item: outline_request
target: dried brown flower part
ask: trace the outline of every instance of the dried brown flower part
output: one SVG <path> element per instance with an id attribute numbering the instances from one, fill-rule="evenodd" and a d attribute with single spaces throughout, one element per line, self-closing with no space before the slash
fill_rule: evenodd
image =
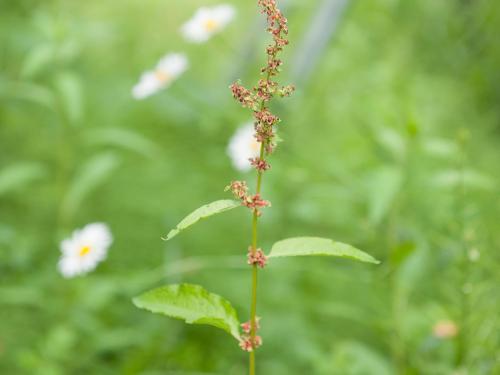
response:
<path id="1" fill-rule="evenodd" d="M 260 158 L 261 157 L 256 157 L 258 158 L 253 158 L 249 159 L 251 164 L 256 170 L 261 172 L 264 171 L 265 171 L 271 168 L 270 164 L 265 160 Z"/>
<path id="2" fill-rule="evenodd" d="M 260 142 L 266 155 L 271 154 L 275 148 L 275 141 L 274 143 L 275 132 L 274 128 L 280 121 L 279 117 L 271 113 L 270 109 L 267 107 L 267 103 L 276 95 L 280 97 L 287 97 L 291 95 L 295 89 L 292 85 L 280 86 L 273 78 L 277 76 L 280 72 L 280 68 L 283 64 L 282 60 L 278 58 L 278 55 L 288 43 L 287 35 L 288 33 L 287 20 L 278 8 L 275 0 L 259 0 L 258 3 L 262 13 L 266 15 L 267 21 L 267 31 L 272 35 L 273 43 L 266 47 L 267 63 L 261 70 L 264 77 L 259 80 L 256 87 L 252 90 L 245 88 L 239 81 L 230 86 L 234 97 L 243 107 L 252 109 L 254 113 L 255 125 L 255 138 Z M 254 165 L 260 174 L 270 168 L 263 168 L 269 166 L 261 161 L 255 161 Z"/>
<path id="3" fill-rule="evenodd" d="M 267 263 L 267 258 L 261 248 L 254 249 L 254 248 L 250 246 L 249 249 L 247 257 L 247 263 L 250 265 L 256 265 L 260 267 L 260 268 L 264 268 Z"/>

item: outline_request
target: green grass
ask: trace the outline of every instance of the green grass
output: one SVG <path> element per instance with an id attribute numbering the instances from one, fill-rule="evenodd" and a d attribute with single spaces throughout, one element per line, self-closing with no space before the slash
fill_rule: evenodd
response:
<path id="1" fill-rule="evenodd" d="M 241 374 L 246 372 L 246 355 L 223 333 L 209 327 L 193 327 L 136 309 L 130 299 L 144 290 L 167 283 L 198 283 L 230 300 L 243 318 L 248 315 L 250 272 L 244 265 L 251 218 L 238 209 L 201 223 L 166 244 L 160 239 L 193 209 L 211 201 L 231 198 L 222 190 L 232 178 L 254 178 L 233 170 L 225 149 L 230 136 L 249 116 L 230 97 L 228 85 L 239 76 L 248 86 L 255 81 L 264 57 L 265 32 L 255 33 L 256 8 L 251 1 L 233 1 L 239 16 L 222 34 L 199 46 L 185 43 L 177 30 L 200 4 L 216 4 L 212 1 L 22 1 L 0 3 L 0 337 L 0 374 Z M 353 244 L 383 261 L 381 266 L 354 264 L 346 260 L 308 259 L 275 261 L 260 276 L 259 307 L 264 345 L 257 355 L 260 374 L 448 374 L 461 367 L 471 374 L 498 373 L 498 247 L 500 106 L 499 44 L 500 6 L 490 1 L 352 1 L 311 75 L 292 98 L 279 103 L 281 142 L 264 182 L 264 196 L 274 204 L 263 216 L 260 234 L 266 251 L 275 241 L 292 236 L 322 236 Z M 75 229 L 95 220 L 109 223 L 115 238 L 107 260 L 86 277 L 66 281 L 58 273 L 59 241 Z M 151 67 L 167 51 L 186 51 L 192 67 L 167 90 L 139 103 L 129 93 L 142 71 Z M 283 79 L 287 84 L 299 44 L 320 1 L 288 1 L 291 48 L 286 57 Z M 433 336 L 433 326 L 440 320 L 453 320 L 459 328 L 459 336 L 443 340 Z M 78 177 L 91 159 L 90 171 L 105 165 L 103 174 L 94 173 L 84 181 Z M 480 258 L 472 263 L 465 255 L 472 249 L 479 249 Z M 115 129 L 111 136 L 102 138 L 102 130 Z"/>

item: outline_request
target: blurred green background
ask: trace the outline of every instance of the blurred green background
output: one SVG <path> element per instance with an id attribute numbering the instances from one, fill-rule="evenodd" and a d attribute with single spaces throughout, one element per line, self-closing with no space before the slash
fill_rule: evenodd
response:
<path id="1" fill-rule="evenodd" d="M 250 273 L 244 261 L 251 229 L 248 211 L 236 210 L 197 225 L 166 244 L 160 238 L 186 214 L 204 203 L 230 196 L 222 190 L 231 179 L 248 179 L 252 187 L 254 176 L 234 171 L 225 150 L 230 136 L 250 115 L 232 100 L 228 86 L 237 77 L 250 86 L 257 80 L 267 39 L 254 1 L 231 0 L 239 15 L 221 34 L 200 46 L 186 43 L 178 29 L 202 5 L 219 4 L 213 1 L 174 0 L 70 1 L 0 0 L 0 374 L 244 374 L 248 358 L 226 334 L 211 327 L 191 326 L 134 308 L 130 298 L 151 287 L 179 281 L 198 283 L 232 301 L 244 321 L 249 313 Z M 260 222 L 263 249 L 280 239 L 298 235 L 321 235 L 353 244 L 384 261 L 378 266 L 325 258 L 274 260 L 260 277 L 259 308 L 265 345 L 258 352 L 259 374 L 500 374 L 499 287 L 500 43 L 500 2 L 481 0 L 375 0 L 371 1 L 291 0 L 284 4 L 289 21 L 291 45 L 286 54 L 282 83 L 297 82 L 297 94 L 274 105 L 284 122 L 280 126 L 281 143 L 264 180 L 264 196 L 273 202 Z M 115 238 L 107 260 L 88 276 L 64 280 L 58 272 L 59 242 L 77 228 L 94 221 L 108 222 Z M 186 52 L 191 68 L 169 88 L 144 101 L 133 101 L 130 92 L 140 75 L 168 51 Z M 455 327 L 458 333 L 438 334 L 443 323 Z"/>

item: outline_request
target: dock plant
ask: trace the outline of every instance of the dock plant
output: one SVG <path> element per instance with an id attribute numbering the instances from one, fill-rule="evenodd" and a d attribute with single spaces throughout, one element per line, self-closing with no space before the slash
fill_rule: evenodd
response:
<path id="1" fill-rule="evenodd" d="M 275 99 L 289 97 L 295 90 L 293 85 L 282 85 L 277 81 L 283 62 L 279 56 L 289 43 L 287 19 L 279 9 L 275 0 L 258 0 L 258 4 L 267 21 L 266 31 L 271 35 L 272 41 L 266 48 L 266 64 L 261 70 L 261 77 L 253 88 L 247 88 L 239 80 L 230 86 L 231 94 L 241 105 L 252 113 L 254 120 L 254 136 L 259 148 L 258 156 L 251 158 L 249 161 L 256 173 L 253 191 L 247 181 L 234 180 L 227 185 L 225 190 L 233 194 L 233 199 L 222 199 L 203 205 L 186 216 L 164 239 L 170 241 L 182 231 L 205 218 L 241 207 L 249 210 L 251 234 L 248 244 L 241 244 L 242 263 L 245 258 L 251 273 L 249 318 L 242 323 L 239 319 L 236 310 L 229 301 L 218 295 L 210 292 L 202 286 L 184 283 L 163 286 L 146 292 L 132 300 L 137 307 L 183 320 L 189 324 L 202 324 L 214 326 L 227 332 L 234 338 L 241 349 L 249 354 L 248 371 L 250 375 L 256 374 L 256 350 L 262 346 L 263 338 L 258 334 L 263 319 L 257 314 L 258 290 L 258 275 L 260 270 L 271 268 L 275 258 L 305 256 L 326 256 L 350 258 L 358 261 L 377 264 L 379 262 L 368 254 L 352 246 L 332 239 L 312 236 L 281 239 L 273 244 L 270 249 L 263 249 L 259 244 L 259 219 L 272 204 L 262 194 L 265 174 L 270 172 L 271 166 L 269 158 L 276 150 L 277 137 L 276 133 L 278 126 L 282 126 L 281 119 L 270 110 L 270 102 Z"/>

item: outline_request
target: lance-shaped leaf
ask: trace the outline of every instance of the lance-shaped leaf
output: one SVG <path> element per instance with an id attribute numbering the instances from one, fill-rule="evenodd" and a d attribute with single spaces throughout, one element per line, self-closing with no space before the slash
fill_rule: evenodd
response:
<path id="1" fill-rule="evenodd" d="M 194 224 L 200 220 L 241 206 L 241 204 L 239 201 L 231 200 L 219 200 L 200 207 L 191 213 L 182 220 L 175 228 L 170 231 L 164 240 L 168 241 L 177 235 L 181 231 L 185 229 Z"/>
<path id="2" fill-rule="evenodd" d="M 325 238 L 313 237 L 295 237 L 276 242 L 272 247 L 269 257 L 304 256 L 316 255 L 325 256 L 334 256 L 354 259 L 359 261 L 378 264 L 380 262 L 368 254 L 350 245 Z"/>
<path id="3" fill-rule="evenodd" d="M 42 178 L 46 175 L 46 171 L 43 165 L 38 163 L 24 162 L 18 162 L 10 165 L 0 170 L 0 196 L 9 192 L 18 190 L 20 188 Z"/>
<path id="4" fill-rule="evenodd" d="M 152 312 L 166 315 L 170 317 L 183 320 L 189 324 L 202 324 L 214 326 L 227 332 L 239 340 L 240 336 L 239 329 L 240 324 L 235 310 L 229 302 L 220 296 L 209 292 L 199 285 L 185 284 L 174 284 L 157 288 L 147 292 L 133 299 L 133 303 L 138 307 Z"/>

